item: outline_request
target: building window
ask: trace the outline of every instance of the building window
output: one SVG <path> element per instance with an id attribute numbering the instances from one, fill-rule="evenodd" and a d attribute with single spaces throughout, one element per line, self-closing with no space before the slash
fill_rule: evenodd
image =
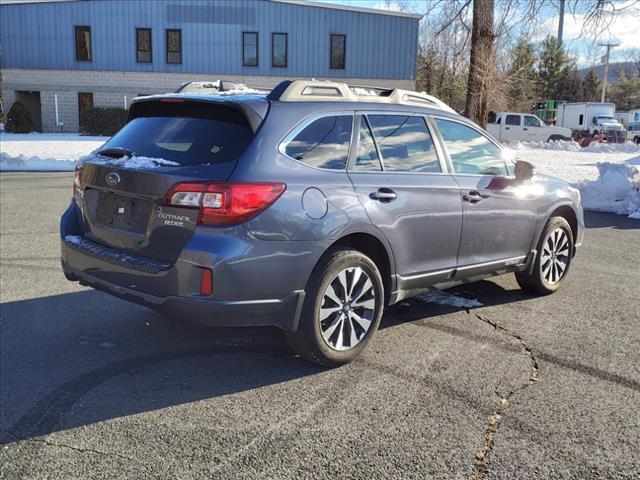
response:
<path id="1" fill-rule="evenodd" d="M 172 64 L 181 64 L 182 62 L 181 30 L 177 29 L 166 29 L 166 37 L 167 63 Z"/>
<path id="2" fill-rule="evenodd" d="M 83 122 L 82 121 L 82 114 L 88 109 L 93 108 L 93 93 L 78 92 L 78 107 L 79 123 Z"/>
<path id="3" fill-rule="evenodd" d="M 243 66 L 258 66 L 258 32 L 243 32 L 242 35 L 243 61 Z"/>
<path id="4" fill-rule="evenodd" d="M 288 37 L 287 33 L 272 33 L 272 67 L 287 67 L 288 59 Z"/>
<path id="5" fill-rule="evenodd" d="M 152 46 L 151 29 L 147 28 L 136 28 L 136 58 L 138 63 L 152 63 Z"/>
<path id="6" fill-rule="evenodd" d="M 346 36 L 341 34 L 331 34 L 330 39 L 330 44 L 331 49 L 330 56 L 330 69 L 345 69 L 345 52 Z"/>
<path id="7" fill-rule="evenodd" d="M 89 26 L 76 26 L 75 29 L 76 55 L 76 61 L 92 61 L 91 48 L 91 30 Z"/>

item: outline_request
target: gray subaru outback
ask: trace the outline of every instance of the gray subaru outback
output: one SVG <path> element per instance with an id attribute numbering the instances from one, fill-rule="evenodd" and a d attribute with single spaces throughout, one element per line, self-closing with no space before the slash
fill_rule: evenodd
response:
<path id="1" fill-rule="evenodd" d="M 138 98 L 132 104 L 126 125 L 100 149 L 83 160 L 76 171 L 71 204 L 61 219 L 62 268 L 68 279 L 168 313 L 212 326 L 275 326 L 284 330 L 293 349 L 306 359 L 329 367 L 352 361 L 373 339 L 385 307 L 435 287 L 443 288 L 513 271 L 522 288 L 544 295 L 559 289 L 583 236 L 584 226 L 579 192 L 562 181 L 534 173 L 530 164 L 511 160 L 498 142 L 483 130 L 431 96 L 408 91 L 349 86 L 341 83 L 296 80 L 283 82 L 267 94 L 240 89 L 229 92 L 171 94 Z"/>

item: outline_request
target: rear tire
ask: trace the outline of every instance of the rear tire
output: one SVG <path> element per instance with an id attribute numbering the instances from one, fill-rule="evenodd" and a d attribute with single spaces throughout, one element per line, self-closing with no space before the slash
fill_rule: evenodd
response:
<path id="1" fill-rule="evenodd" d="M 562 217 L 552 217 L 548 222 L 542 233 L 537 246 L 537 252 L 531 272 L 522 272 L 516 273 L 516 279 L 519 285 L 525 290 L 542 295 L 547 295 L 555 292 L 560 286 L 568 273 L 574 250 L 574 242 L 572 230 L 566 219 Z"/>
<path id="2" fill-rule="evenodd" d="M 384 290 L 381 276 L 374 262 L 359 251 L 339 247 L 326 253 L 314 270 L 308 282 L 305 299 L 298 329 L 294 332 L 287 332 L 287 339 L 291 348 L 306 360 L 327 367 L 334 367 L 351 362 L 365 349 L 378 328 L 382 316 L 384 304 Z"/>

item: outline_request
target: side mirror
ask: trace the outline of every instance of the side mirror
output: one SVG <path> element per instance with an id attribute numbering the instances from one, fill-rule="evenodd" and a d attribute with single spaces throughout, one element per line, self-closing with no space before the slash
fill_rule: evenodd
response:
<path id="1" fill-rule="evenodd" d="M 534 173 L 534 167 L 531 163 L 524 161 L 520 160 L 516 160 L 515 165 L 515 175 L 516 179 L 521 180 L 527 180 L 533 177 Z"/>

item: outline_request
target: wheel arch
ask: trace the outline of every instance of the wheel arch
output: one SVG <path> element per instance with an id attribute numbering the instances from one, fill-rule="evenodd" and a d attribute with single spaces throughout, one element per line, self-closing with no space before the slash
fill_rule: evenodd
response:
<path id="1" fill-rule="evenodd" d="M 317 265 L 328 252 L 336 248 L 349 248 L 359 251 L 371 259 L 376 265 L 381 275 L 385 292 L 385 305 L 388 305 L 391 293 L 395 287 L 394 283 L 395 275 L 395 271 L 393 259 L 391 251 L 383 241 L 371 233 L 365 232 L 352 232 L 341 237 L 332 243 L 325 251 L 322 257 L 318 260 Z"/>
<path id="2" fill-rule="evenodd" d="M 558 207 L 554 209 L 548 217 L 547 222 L 554 217 L 561 217 L 565 219 L 569 224 L 571 228 L 574 244 L 578 241 L 579 228 L 577 215 L 573 208 L 569 205 L 565 204 Z"/>

